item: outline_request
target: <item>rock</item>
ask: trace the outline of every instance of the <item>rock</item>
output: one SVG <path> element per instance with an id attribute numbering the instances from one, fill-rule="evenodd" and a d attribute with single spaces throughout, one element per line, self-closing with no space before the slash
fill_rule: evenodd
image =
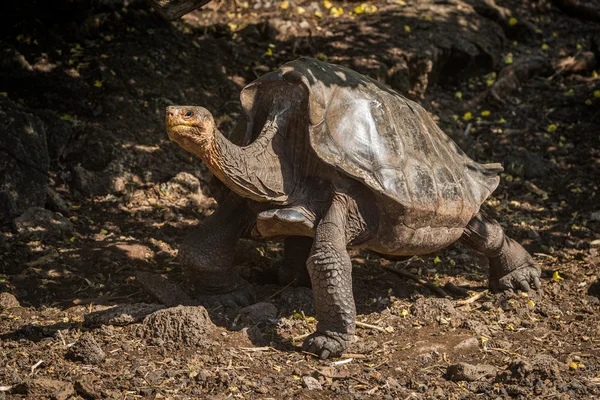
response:
<path id="1" fill-rule="evenodd" d="M 315 315 L 315 306 L 314 297 L 311 289 L 306 287 L 288 287 L 282 291 L 280 297 L 286 305 L 295 310 L 300 310 L 304 311 L 308 315 Z"/>
<path id="2" fill-rule="evenodd" d="M 471 337 L 464 340 L 457 344 L 454 348 L 455 351 L 462 352 L 467 351 L 471 349 L 478 349 L 479 347 L 479 341 L 477 337 Z"/>
<path id="3" fill-rule="evenodd" d="M 122 326 L 140 322 L 147 316 L 152 313 L 165 308 L 163 305 L 157 304 L 138 303 L 134 304 L 125 304 L 116 306 L 106 309 L 88 314 L 84 316 L 84 325 L 91 327 L 97 327 L 105 325 L 111 325 Z"/>
<path id="4" fill-rule="evenodd" d="M 591 213 L 589 218 L 591 221 L 600 222 L 600 211 L 596 211 Z"/>
<path id="5" fill-rule="evenodd" d="M 106 356 L 104 352 L 95 340 L 91 333 L 88 332 L 83 334 L 68 351 L 66 355 L 67 358 L 76 361 L 80 361 L 86 364 L 98 364 L 104 360 Z"/>
<path id="6" fill-rule="evenodd" d="M 66 400 L 75 394 L 74 388 L 72 384 L 68 382 L 46 378 L 37 378 L 35 379 L 27 380 L 11 390 L 13 394 L 23 394 L 27 396 L 27 398 L 34 399 Z"/>
<path id="7" fill-rule="evenodd" d="M 6 292 L 2 292 L 1 294 L 0 292 L 0 311 L 8 310 L 8 309 L 21 307 L 18 301 L 15 296 L 10 293 Z"/>
<path id="8" fill-rule="evenodd" d="M 303 375 L 302 380 L 304 384 L 308 390 L 322 390 L 322 386 L 319 382 L 318 380 L 311 376 L 304 376 Z"/>
<path id="9" fill-rule="evenodd" d="M 420 323 L 438 323 L 442 325 L 450 324 L 452 326 L 458 326 L 464 318 L 462 314 L 454 308 L 452 301 L 448 299 L 419 297 L 413 304 L 411 307 L 411 314 L 415 316 Z"/>
<path id="10" fill-rule="evenodd" d="M 46 207 L 53 211 L 59 212 L 67 216 L 71 208 L 71 203 L 65 200 L 52 188 L 48 187 L 46 193 L 47 194 L 46 201 Z"/>
<path id="11" fill-rule="evenodd" d="M 462 381 L 466 381 L 471 382 L 494 377 L 497 372 L 497 368 L 493 366 L 484 364 L 477 365 L 473 365 L 466 363 L 459 363 L 448 366 L 446 374 L 447 378 L 455 382 Z"/>
<path id="12" fill-rule="evenodd" d="M 77 393 L 78 394 L 85 399 L 100 399 L 102 398 L 98 392 L 96 391 L 92 377 L 88 375 L 76 379 L 74 384 L 74 388 Z"/>
<path id="13" fill-rule="evenodd" d="M 66 218 L 60 214 L 36 207 L 32 207 L 19 217 L 14 219 L 13 224 L 16 231 L 21 239 L 40 239 L 54 236 L 65 237 L 70 236 L 74 230 L 73 224 Z"/>
<path id="14" fill-rule="evenodd" d="M 138 332 L 141 337 L 160 339 L 166 343 L 177 344 L 181 344 L 191 346 L 206 346 L 212 342 L 211 338 L 216 328 L 210 319 L 205 308 L 201 306 L 179 306 L 154 312 L 146 317 L 141 328 Z"/>
<path id="15" fill-rule="evenodd" d="M 496 382 L 500 383 L 521 385 L 526 386 L 531 386 L 539 380 L 543 381 L 548 379 L 555 384 L 565 382 L 562 373 L 566 370 L 566 366 L 551 356 L 547 355 L 539 355 L 530 360 L 521 360 L 513 361 L 504 371 L 500 371 L 496 376 Z"/>
<path id="16" fill-rule="evenodd" d="M 24 112 L 20 107 L 5 96 L 0 96 L 0 125 L 2 129 L 0 136 L 0 195 L 0 221 L 8 221 L 21 214 L 30 207 L 40 207 L 44 206 L 46 199 L 47 172 L 49 165 L 49 157 L 47 148 L 45 127 L 42 121 L 34 115 Z"/>
<path id="17" fill-rule="evenodd" d="M 278 310 L 273 304 L 265 302 L 260 302 L 241 309 L 240 314 L 243 322 L 250 324 L 258 324 L 264 322 L 268 322 L 276 319 Z"/>
<path id="18" fill-rule="evenodd" d="M 195 206 L 205 208 L 211 205 L 212 203 L 210 196 L 203 192 L 200 180 L 190 173 L 184 172 L 180 172 L 165 183 L 161 183 L 158 188 L 160 192 L 177 199 L 183 200 L 183 205 L 188 206 Z"/>
<path id="19" fill-rule="evenodd" d="M 73 166 L 73 184 L 76 189 L 84 193 L 89 194 L 103 194 L 106 190 L 103 180 L 97 178 L 95 173 L 86 169 L 80 165 Z"/>

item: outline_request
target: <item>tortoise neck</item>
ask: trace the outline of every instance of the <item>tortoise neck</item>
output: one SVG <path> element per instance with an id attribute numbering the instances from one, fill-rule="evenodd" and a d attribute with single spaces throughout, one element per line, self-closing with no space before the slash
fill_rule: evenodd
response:
<path id="1" fill-rule="evenodd" d="M 236 145 L 231 142 L 216 128 L 213 136 L 201 149 L 202 154 L 198 154 L 214 175 L 233 191 L 243 197 L 258 201 L 282 201 L 287 197 L 283 191 L 283 179 L 276 179 L 274 163 L 278 165 L 278 160 L 272 157 L 273 153 L 267 149 L 272 146 L 272 140 L 277 131 L 277 124 L 269 120 L 256 140 L 248 146 L 242 147 Z"/>

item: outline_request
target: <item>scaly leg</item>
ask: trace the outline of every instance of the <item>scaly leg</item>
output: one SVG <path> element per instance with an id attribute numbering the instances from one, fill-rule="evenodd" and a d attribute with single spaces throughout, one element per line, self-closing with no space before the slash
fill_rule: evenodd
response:
<path id="1" fill-rule="evenodd" d="M 341 355 L 354 339 L 356 310 L 353 297 L 351 272 L 352 268 L 351 260 L 346 247 L 348 242 L 346 237 L 347 219 L 347 205 L 345 199 L 341 196 L 336 196 L 327 212 L 316 228 L 312 250 L 307 262 L 308 269 L 312 284 L 318 322 L 317 331 L 306 339 L 303 346 L 304 350 L 318 355 L 321 359 Z"/>
<path id="2" fill-rule="evenodd" d="M 542 271 L 526 250 L 517 242 L 505 235 L 499 223 L 481 211 L 469 222 L 461 239 L 463 243 L 489 258 L 489 284 L 492 291 L 515 290 L 519 289 L 526 292 L 530 290 L 530 284 L 537 290 L 541 287 L 540 277 Z"/>
<path id="3" fill-rule="evenodd" d="M 180 247 L 179 254 L 179 259 L 186 268 L 189 278 L 193 280 L 199 299 L 203 302 L 210 305 L 221 305 L 233 308 L 250 305 L 255 301 L 253 289 L 239 275 L 234 269 L 233 261 L 236 245 L 240 237 L 251 221 L 251 216 L 240 199 L 231 199 L 223 203 L 215 213 L 208 217 L 206 221 L 186 238 Z"/>

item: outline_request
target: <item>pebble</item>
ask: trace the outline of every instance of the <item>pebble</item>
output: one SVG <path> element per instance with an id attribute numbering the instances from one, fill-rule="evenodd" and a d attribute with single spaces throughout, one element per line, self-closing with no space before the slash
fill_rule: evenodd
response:
<path id="1" fill-rule="evenodd" d="M 302 380 L 304 384 L 308 390 L 322 390 L 322 386 L 318 381 L 318 380 L 311 376 L 304 376 L 303 375 Z"/>
<path id="2" fill-rule="evenodd" d="M 0 292 L 0 311 L 7 310 L 13 308 L 17 308 L 21 306 L 15 296 L 10 293 L 6 292 L 2 292 L 1 294 Z"/>

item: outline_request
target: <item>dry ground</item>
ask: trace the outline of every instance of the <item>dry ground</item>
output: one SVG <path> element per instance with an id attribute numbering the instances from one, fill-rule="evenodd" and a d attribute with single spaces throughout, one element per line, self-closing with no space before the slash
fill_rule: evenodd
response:
<path id="1" fill-rule="evenodd" d="M 46 206 L 59 213 L 29 215 L 16 224 L 8 221 L 0 230 L 0 291 L 14 295 L 21 307 L 11 307 L 12 296 L 3 295 L 0 304 L 0 398 L 319 398 L 594 398 L 600 395 L 599 264 L 600 238 L 600 82 L 594 66 L 599 58 L 600 25 L 591 13 L 571 17 L 572 10 L 547 1 L 477 0 L 369 2 L 333 2 L 332 10 L 317 2 L 292 1 L 216 2 L 173 23 L 164 22 L 141 2 L 101 1 L 100 6 L 59 21 L 42 17 L 14 22 L 1 40 L 0 88 L 3 110 L 35 114 L 46 126 L 49 185 L 61 199 L 48 200 Z M 186 286 L 176 256 L 178 242 L 217 207 L 207 188 L 210 176 L 203 164 L 167 140 L 163 125 L 164 107 L 171 104 L 202 104 L 219 116 L 219 125 L 227 131 L 241 115 L 237 99 L 240 89 L 260 75 L 301 54 L 340 63 L 385 82 L 419 102 L 434 115 L 442 127 L 478 162 L 503 162 L 506 168 L 500 187 L 484 206 L 532 253 L 543 268 L 543 290 L 538 293 L 487 295 L 470 304 L 435 297 L 427 288 L 388 272 L 379 266 L 396 266 L 443 287 L 448 281 L 480 292 L 486 288 L 487 261 L 457 245 L 436 255 L 397 264 L 366 253 L 354 253 L 354 288 L 359 320 L 378 328 L 358 328 L 358 341 L 341 360 L 320 361 L 299 351 L 303 336 L 316 328 L 310 291 L 278 287 L 272 261 L 281 255 L 281 244 L 241 241 L 236 254 L 242 275 L 255 286 L 259 299 L 272 305 L 273 318 L 259 323 L 232 310 L 207 310 L 211 320 L 199 309 L 176 309 L 141 322 L 144 316 L 162 307 L 140 283 L 139 271 L 160 275 Z M 117 305 L 114 315 L 100 312 Z"/>

